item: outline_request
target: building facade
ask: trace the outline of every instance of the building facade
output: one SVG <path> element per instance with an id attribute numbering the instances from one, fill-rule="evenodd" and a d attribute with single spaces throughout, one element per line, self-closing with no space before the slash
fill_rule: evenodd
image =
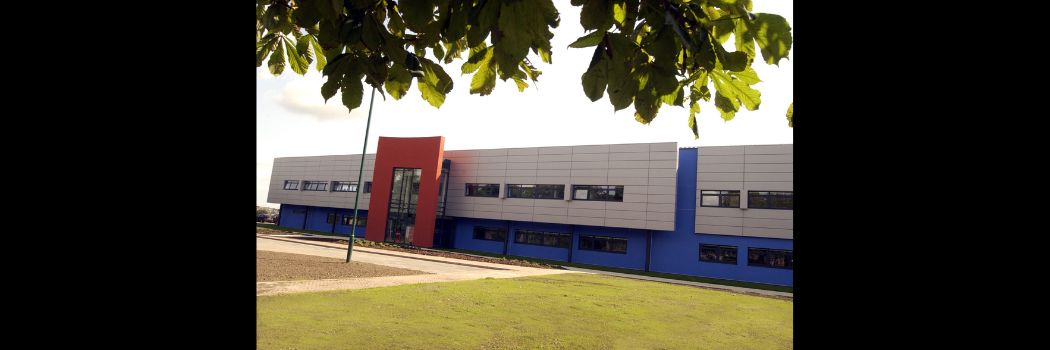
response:
<path id="1" fill-rule="evenodd" d="M 443 151 L 443 137 L 415 138 L 380 138 L 377 153 L 365 155 L 363 185 L 356 182 L 361 155 L 275 158 L 267 202 L 280 203 L 280 226 L 350 235 L 356 191 L 361 191 L 356 237 L 428 247 L 443 247 L 584 264 L 789 286 L 793 286 L 793 170 L 792 145 L 768 145 L 679 148 L 675 142 Z"/>

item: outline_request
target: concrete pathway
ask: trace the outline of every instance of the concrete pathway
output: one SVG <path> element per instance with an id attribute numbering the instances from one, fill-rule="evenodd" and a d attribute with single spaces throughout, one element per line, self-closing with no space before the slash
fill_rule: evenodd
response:
<path id="1" fill-rule="evenodd" d="M 304 292 L 382 287 L 406 284 L 460 281 L 488 278 L 507 278 L 566 273 L 577 273 L 570 270 L 546 269 L 498 264 L 415 254 L 355 246 L 352 257 L 354 261 L 421 271 L 431 274 L 418 275 L 318 280 L 257 282 L 257 296 Z M 309 255 L 345 259 L 346 255 L 346 246 L 333 243 L 295 239 L 289 235 L 278 237 L 257 235 L 257 250 Z"/>
<path id="2" fill-rule="evenodd" d="M 599 274 L 650 281 L 662 282 L 683 285 L 722 290 L 748 294 L 754 294 L 787 298 L 793 298 L 793 293 L 782 292 L 749 288 L 714 284 L 656 277 L 641 275 L 621 273 L 598 270 L 586 269 L 566 266 L 565 268 L 572 271 Z"/>

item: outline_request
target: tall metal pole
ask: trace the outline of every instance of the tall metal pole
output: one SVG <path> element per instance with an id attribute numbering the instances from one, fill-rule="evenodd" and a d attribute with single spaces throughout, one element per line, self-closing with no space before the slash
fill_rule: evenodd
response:
<path id="1" fill-rule="evenodd" d="M 365 156 L 367 148 L 367 143 L 374 100 L 375 87 L 373 86 L 370 99 L 370 103 L 368 117 L 366 125 L 366 131 L 361 155 L 357 186 L 357 190 L 355 195 L 354 210 L 353 223 L 348 246 L 346 259 L 346 263 L 350 262 L 353 249 L 356 229 L 358 221 L 358 207 L 360 194 L 364 187 L 362 180 L 363 176 L 363 168 L 365 161 Z"/>

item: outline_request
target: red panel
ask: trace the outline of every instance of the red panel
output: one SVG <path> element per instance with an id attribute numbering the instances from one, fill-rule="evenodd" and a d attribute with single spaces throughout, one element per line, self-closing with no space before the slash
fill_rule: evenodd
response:
<path id="1" fill-rule="evenodd" d="M 433 242 L 441 168 L 443 157 L 443 137 L 402 138 L 380 137 L 376 154 L 372 188 L 365 239 L 380 242 L 384 240 L 394 168 L 421 168 L 420 186 L 412 244 L 421 247 L 433 247 Z"/>

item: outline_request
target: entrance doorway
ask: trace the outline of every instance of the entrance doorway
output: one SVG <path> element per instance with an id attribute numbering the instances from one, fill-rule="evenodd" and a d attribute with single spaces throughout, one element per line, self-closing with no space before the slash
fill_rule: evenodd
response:
<path id="1" fill-rule="evenodd" d="M 412 244 L 412 232 L 415 226 L 416 209 L 418 204 L 418 198 L 420 183 L 421 169 L 415 168 L 394 168 L 388 212 L 388 221 L 386 227 L 385 242 Z"/>

